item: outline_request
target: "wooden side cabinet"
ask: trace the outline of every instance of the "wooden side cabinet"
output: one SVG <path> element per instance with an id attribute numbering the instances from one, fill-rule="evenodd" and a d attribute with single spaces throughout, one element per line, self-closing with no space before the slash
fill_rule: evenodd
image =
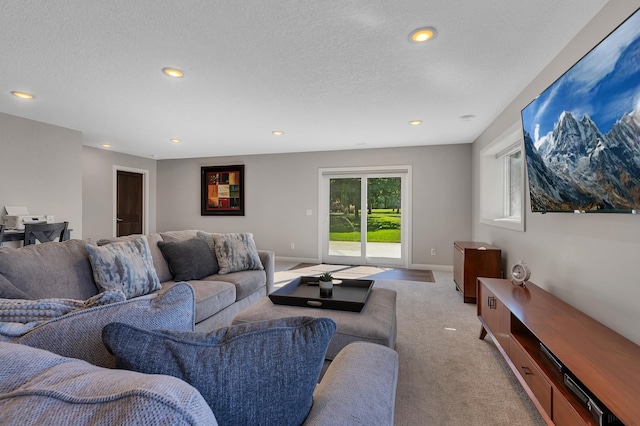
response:
<path id="1" fill-rule="evenodd" d="M 476 303 L 477 298 L 476 291 L 476 281 L 478 277 L 501 278 L 501 249 L 482 242 L 474 242 L 454 241 L 454 279 L 457 288 L 462 295 L 465 303 Z"/>
<path id="2" fill-rule="evenodd" d="M 490 335 L 516 377 L 548 425 L 566 426 L 639 425 L 640 414 L 640 347 L 612 330 L 530 282 L 523 286 L 515 286 L 507 279 L 478 278 L 478 317 L 482 325 L 480 338 Z M 596 402 L 613 423 L 597 421 L 591 401 Z M 565 375 L 569 376 L 580 385 L 585 393 L 580 398 L 566 383 Z M 585 394 L 589 396 L 585 402 Z"/>

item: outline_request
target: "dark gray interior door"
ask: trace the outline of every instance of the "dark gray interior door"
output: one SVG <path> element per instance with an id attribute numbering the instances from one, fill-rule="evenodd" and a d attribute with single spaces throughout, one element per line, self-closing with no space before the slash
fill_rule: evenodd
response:
<path id="1" fill-rule="evenodd" d="M 124 236 L 134 234 L 141 234 L 143 231 L 143 174 L 123 171 L 117 171 L 117 217 L 116 236 Z"/>

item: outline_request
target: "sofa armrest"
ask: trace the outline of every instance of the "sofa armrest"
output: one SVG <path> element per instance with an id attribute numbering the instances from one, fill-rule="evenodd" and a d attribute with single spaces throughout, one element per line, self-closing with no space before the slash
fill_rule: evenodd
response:
<path id="1" fill-rule="evenodd" d="M 271 251 L 263 250 L 257 250 L 266 275 L 266 281 L 267 295 L 273 291 L 274 287 L 275 258 L 275 252 Z"/>
<path id="2" fill-rule="evenodd" d="M 385 346 L 366 342 L 355 342 L 348 345 L 335 357 L 313 394 L 314 402 L 312 408 L 304 424 L 305 426 L 318 425 L 393 425 L 394 421 L 395 398 L 398 375 L 398 357 L 397 352 Z"/>
<path id="3" fill-rule="evenodd" d="M 105 369 L 77 359 L 62 357 L 47 351 L 18 344 L 0 342 L 0 364 L 3 370 L 0 376 L 0 403 L 1 423 L 29 425 L 47 424 L 90 425 L 137 425 L 144 424 L 217 425 L 214 415 L 201 394 L 193 387 L 175 377 L 160 375 L 150 375 L 124 370 Z"/>

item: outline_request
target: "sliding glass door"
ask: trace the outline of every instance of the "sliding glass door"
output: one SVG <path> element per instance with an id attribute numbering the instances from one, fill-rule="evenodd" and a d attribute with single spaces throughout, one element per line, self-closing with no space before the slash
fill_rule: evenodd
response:
<path id="1" fill-rule="evenodd" d="M 406 265 L 407 250 L 405 222 L 406 188 L 406 173 L 373 172 L 355 174 L 343 173 L 326 173 L 323 177 L 324 210 L 323 233 L 323 263 L 344 264 Z"/>

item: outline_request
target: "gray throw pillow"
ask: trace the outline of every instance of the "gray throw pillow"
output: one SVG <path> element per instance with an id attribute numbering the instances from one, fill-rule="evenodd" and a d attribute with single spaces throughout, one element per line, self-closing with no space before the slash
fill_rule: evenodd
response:
<path id="1" fill-rule="evenodd" d="M 228 233 L 226 234 L 212 234 L 215 245 L 215 253 L 218 263 L 220 269 L 218 273 L 222 275 L 229 273 L 246 270 L 263 270 L 264 268 L 261 262 L 252 233 Z"/>
<path id="2" fill-rule="evenodd" d="M 2 275 L 0 275 L 0 298 L 9 299 L 32 299 L 25 292 L 16 287 L 7 279 Z"/>
<path id="3" fill-rule="evenodd" d="M 150 331 L 119 323 L 109 324 L 103 330 L 103 342 L 115 356 L 117 367 L 150 374 L 164 374 L 180 378 L 198 389 L 211 408 L 220 425 L 302 425 L 310 410 L 313 402 L 312 396 L 320 374 L 328 344 L 336 329 L 336 323 L 328 318 L 290 317 L 281 319 L 227 327 L 207 333 L 174 332 L 162 330 Z"/>
<path id="4" fill-rule="evenodd" d="M 115 358 L 107 350 L 102 341 L 102 330 L 105 325 L 117 321 L 153 329 L 157 328 L 177 330 L 194 331 L 195 305 L 193 288 L 188 283 L 178 283 L 160 292 L 127 300 L 72 312 L 48 321 L 16 338 L 15 333 L 0 334 L 0 341 L 7 341 L 47 350 L 62 356 L 81 359 L 101 367 L 115 368 Z"/>
<path id="5" fill-rule="evenodd" d="M 175 281 L 182 281 L 197 280 L 216 273 L 212 254 L 208 245 L 203 237 L 197 237 L 188 240 L 167 242 L 163 241 L 157 242 L 159 247 L 168 264 Z"/>
<path id="6" fill-rule="evenodd" d="M 160 282 L 163 282 L 172 280 L 172 276 L 167 263 L 157 245 L 158 241 L 164 241 L 159 233 L 145 234 L 149 247 L 155 270 Z M 118 242 L 134 240 L 140 238 L 143 234 L 133 234 L 125 236 L 105 238 L 99 239 L 95 245 L 101 246 L 115 242 Z"/>
<path id="7" fill-rule="evenodd" d="M 92 268 L 95 282 L 102 291 L 109 290 L 122 290 L 128 299 L 150 293 L 161 288 L 154 266 L 146 236 L 142 236 L 136 240 L 116 242 L 102 246 L 86 245 L 85 249 L 88 253 Z"/>

